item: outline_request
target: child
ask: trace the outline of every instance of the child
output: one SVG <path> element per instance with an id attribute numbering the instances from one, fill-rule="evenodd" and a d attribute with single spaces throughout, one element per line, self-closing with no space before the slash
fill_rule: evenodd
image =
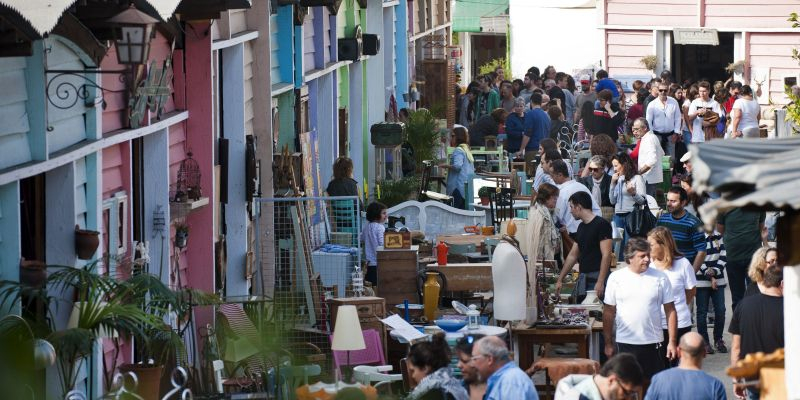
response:
<path id="1" fill-rule="evenodd" d="M 366 260 L 368 265 L 365 277 L 365 280 L 371 282 L 373 286 L 377 286 L 377 248 L 384 245 L 383 241 L 385 229 L 384 224 L 387 219 L 387 207 L 381 203 L 377 202 L 370 203 L 366 210 L 366 217 L 368 222 L 364 228 L 362 234 L 364 240 Z"/>

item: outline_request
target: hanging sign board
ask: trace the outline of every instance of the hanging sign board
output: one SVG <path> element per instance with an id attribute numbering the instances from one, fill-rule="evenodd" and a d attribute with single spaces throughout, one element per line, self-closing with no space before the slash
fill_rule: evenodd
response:
<path id="1" fill-rule="evenodd" d="M 715 46 L 719 45 L 718 33 L 715 29 L 701 28 L 674 28 L 673 31 L 674 43 L 682 45 L 711 45 Z"/>

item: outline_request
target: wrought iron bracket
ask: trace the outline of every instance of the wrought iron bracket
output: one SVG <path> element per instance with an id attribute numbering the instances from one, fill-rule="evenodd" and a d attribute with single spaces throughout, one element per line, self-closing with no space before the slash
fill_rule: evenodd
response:
<path id="1" fill-rule="evenodd" d="M 45 91 L 48 102 L 53 106 L 59 109 L 68 109 L 74 107 L 81 99 L 86 107 L 93 107 L 100 104 L 105 108 L 106 104 L 104 99 L 105 93 L 125 93 L 130 92 L 130 84 L 134 72 L 132 69 L 118 70 L 84 69 L 82 70 L 45 70 L 47 81 Z M 123 90 L 114 90 L 102 87 L 94 80 L 86 76 L 88 74 L 110 74 L 119 76 L 118 80 L 127 87 Z M 98 89 L 102 92 L 99 98 L 92 97 L 92 89 Z"/>

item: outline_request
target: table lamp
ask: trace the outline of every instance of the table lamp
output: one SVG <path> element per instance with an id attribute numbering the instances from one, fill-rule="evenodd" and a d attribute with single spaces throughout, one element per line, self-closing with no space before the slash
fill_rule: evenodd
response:
<path id="1" fill-rule="evenodd" d="M 225 340 L 225 350 L 223 360 L 230 362 L 237 363 L 259 353 L 259 351 L 253 343 L 245 337 L 240 336 L 235 338 L 227 337 Z"/>
<path id="2" fill-rule="evenodd" d="M 335 351 L 347 351 L 347 367 L 350 368 L 350 351 L 355 350 L 362 350 L 366 348 L 356 306 L 352 305 L 343 305 L 338 307 L 334 329 L 331 349 Z M 351 374 L 348 374 L 347 380 L 349 383 Z"/>

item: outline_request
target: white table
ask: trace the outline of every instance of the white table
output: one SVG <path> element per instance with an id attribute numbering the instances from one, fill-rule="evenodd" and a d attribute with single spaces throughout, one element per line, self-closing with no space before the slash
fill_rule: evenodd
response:
<path id="1" fill-rule="evenodd" d="M 471 330 L 466 326 L 455 332 L 446 332 L 445 335 L 446 339 L 449 343 L 453 343 L 458 339 L 466 335 L 473 334 L 480 334 L 486 336 L 494 336 L 503 337 L 508 332 L 505 328 L 487 325 L 480 325 L 478 329 Z M 401 343 L 409 343 L 399 335 L 395 335 L 393 331 L 390 331 L 390 336 Z"/>

